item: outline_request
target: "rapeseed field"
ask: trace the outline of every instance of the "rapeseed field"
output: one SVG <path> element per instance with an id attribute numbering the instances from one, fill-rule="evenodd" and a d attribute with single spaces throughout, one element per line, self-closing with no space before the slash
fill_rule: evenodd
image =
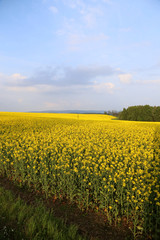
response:
<path id="1" fill-rule="evenodd" d="M 53 196 L 56 198 L 67 198 L 72 202 L 76 202 L 80 208 L 85 209 L 92 208 L 98 211 L 104 211 L 111 224 L 115 224 L 125 219 L 130 226 L 136 239 L 137 234 L 148 233 L 158 239 L 160 224 L 160 123 L 135 122 L 121 121 L 117 120 L 113 117 L 105 115 L 69 114 L 7 113 L 2 112 L 0 116 L 0 174 L 7 177 L 20 184 L 34 187 L 37 191 L 41 191 L 47 196 Z"/>

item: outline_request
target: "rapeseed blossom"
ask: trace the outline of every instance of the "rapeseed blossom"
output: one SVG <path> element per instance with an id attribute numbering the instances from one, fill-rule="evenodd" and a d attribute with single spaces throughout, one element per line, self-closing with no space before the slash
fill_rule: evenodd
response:
<path id="1" fill-rule="evenodd" d="M 20 113 L 0 113 L 0 119 L 1 125 L 0 132 L 1 136 L 0 147 L 0 174 L 8 177 L 22 184 L 26 184 L 44 192 L 46 195 L 53 194 L 57 197 L 66 197 L 72 201 L 74 201 L 81 207 L 85 208 L 92 207 L 105 212 L 110 220 L 125 216 L 135 224 L 134 230 L 138 226 L 150 231 L 151 227 L 147 222 L 153 211 L 155 212 L 155 219 L 160 219 L 160 129 L 160 123 L 133 122 L 112 120 L 113 117 L 105 115 L 88 115 L 66 114 L 42 114 Z"/>

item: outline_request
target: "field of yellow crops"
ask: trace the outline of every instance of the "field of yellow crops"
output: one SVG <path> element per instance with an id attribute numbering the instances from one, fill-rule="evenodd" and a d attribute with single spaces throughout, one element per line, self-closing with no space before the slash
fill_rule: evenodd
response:
<path id="1" fill-rule="evenodd" d="M 76 202 L 80 207 L 86 209 L 91 208 L 105 212 L 110 223 L 120 221 L 124 216 L 131 225 L 135 237 L 137 233 L 146 232 L 154 234 L 158 234 L 160 223 L 160 123 L 135 122 L 119 121 L 108 115 L 64 114 L 7 113 L 6 113 L 0 113 L 0 174 L 26 185 L 26 184 L 44 192 L 46 196 L 53 195 L 57 197 L 65 197 L 72 201 Z"/>

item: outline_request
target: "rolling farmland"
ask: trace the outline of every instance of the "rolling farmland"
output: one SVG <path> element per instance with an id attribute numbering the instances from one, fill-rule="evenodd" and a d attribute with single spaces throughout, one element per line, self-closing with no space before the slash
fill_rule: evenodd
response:
<path id="1" fill-rule="evenodd" d="M 121 121 L 107 115 L 67 114 L 3 113 L 0 116 L 0 175 L 8 178 L 19 184 L 34 188 L 37 191 L 41 191 L 46 197 L 53 196 L 56 198 L 66 198 L 70 201 L 76 203 L 80 209 L 87 209 L 91 208 L 97 211 L 105 213 L 110 224 L 116 224 L 125 218 L 127 222 L 131 224 L 134 238 L 139 234 L 148 234 L 154 237 L 158 236 L 160 223 L 160 123 L 135 122 Z"/>

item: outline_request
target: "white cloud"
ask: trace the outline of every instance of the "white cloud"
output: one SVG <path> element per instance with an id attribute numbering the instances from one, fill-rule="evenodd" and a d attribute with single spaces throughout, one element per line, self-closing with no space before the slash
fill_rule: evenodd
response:
<path id="1" fill-rule="evenodd" d="M 70 7 L 71 8 L 78 8 L 80 7 L 83 8 L 81 7 L 85 8 L 85 6 L 86 6 L 82 0 L 63 0 L 64 4 Z"/>
<path id="2" fill-rule="evenodd" d="M 2 84 L 7 84 L 7 83 L 11 84 L 9 83 L 16 84 L 17 84 L 21 82 L 21 81 L 26 79 L 27 77 L 22 75 L 19 73 L 15 73 L 11 75 L 6 75 L 2 73 L 0 73 L 0 82 L 4 83 Z"/>
<path id="3" fill-rule="evenodd" d="M 91 44 L 90 43 L 93 45 L 95 43 L 99 42 L 99 44 L 101 44 L 100 42 L 108 40 L 109 37 L 106 35 L 102 33 L 95 35 L 89 35 L 74 33 L 76 34 L 69 34 L 68 37 L 67 43 L 69 47 L 70 50 L 79 50 L 87 44 Z"/>
<path id="4" fill-rule="evenodd" d="M 98 17 L 103 15 L 103 13 L 102 9 L 101 9 L 98 7 L 92 8 L 94 7 L 84 7 L 86 8 L 80 11 L 80 12 L 82 16 L 82 18 L 85 24 L 85 27 L 89 28 L 93 28 L 95 27 L 97 23 L 97 19 Z"/>
<path id="5" fill-rule="evenodd" d="M 43 94 L 60 93 L 64 92 L 65 93 L 73 93 L 77 92 L 78 93 L 89 90 L 95 90 L 98 92 L 106 91 L 111 93 L 114 87 L 114 83 L 108 82 L 108 78 L 114 76 L 112 75 L 117 75 L 117 70 L 110 67 L 111 66 L 104 65 L 98 66 L 100 65 L 91 65 L 85 66 L 81 65 L 83 66 L 78 66 L 74 68 L 70 67 L 58 67 L 52 68 L 42 69 L 29 77 L 24 76 L 18 73 L 13 74 L 9 76 L 1 73 L 0 76 L 1 90 L 2 88 L 9 93 L 25 94 L 30 93 Z"/>
<path id="6" fill-rule="evenodd" d="M 57 36 L 62 37 L 63 35 L 63 40 L 66 44 L 66 48 L 73 51 L 81 50 L 81 48 L 85 50 L 84 47 L 89 48 L 101 47 L 102 45 L 100 41 L 104 41 L 108 39 L 109 38 L 106 34 L 102 32 L 96 31 L 98 33 L 92 33 L 92 30 L 88 28 L 94 28 L 98 22 L 98 17 L 102 16 L 103 15 L 103 11 L 102 10 L 99 6 L 95 7 L 87 6 L 89 5 L 85 4 L 81 1 L 73 1 L 75 5 L 76 11 L 78 12 L 76 20 L 75 18 L 70 18 L 64 17 L 64 19 L 62 27 L 56 31 Z M 92 44 L 96 43 L 96 46 Z M 71 5 L 72 2 L 69 1 Z M 86 30 L 87 27 L 87 31 Z"/>
<path id="7" fill-rule="evenodd" d="M 63 35 L 64 37 L 71 33 L 73 33 L 77 32 L 77 29 L 80 29 L 80 25 L 77 25 L 77 21 L 76 23 L 75 19 L 71 18 L 67 19 L 69 18 L 64 17 L 64 20 L 62 28 L 58 29 L 56 32 L 57 35 L 61 36 Z"/>
<path id="8" fill-rule="evenodd" d="M 12 79 L 17 80 L 26 79 L 27 77 L 22 75 L 18 73 L 14 73 L 16 74 L 13 74 L 9 77 Z"/>
<path id="9" fill-rule="evenodd" d="M 119 74 L 118 76 L 120 80 L 120 82 L 127 84 L 129 84 L 131 82 L 132 76 L 131 74 Z"/>
<path id="10" fill-rule="evenodd" d="M 93 3 L 90 4 L 86 3 L 88 1 L 76 0 L 64 0 L 64 3 L 68 6 L 76 11 L 81 15 L 80 19 L 81 23 L 82 24 L 84 28 L 93 28 L 95 27 L 97 23 L 97 19 L 98 17 L 103 15 L 103 10 L 100 6 L 96 4 L 95 8 L 94 6 L 93 8 Z"/>
<path id="11" fill-rule="evenodd" d="M 91 28 L 95 27 L 97 23 L 98 19 L 98 17 L 99 17 L 103 15 L 103 12 L 101 8 L 99 7 L 86 7 L 84 10 L 80 11 L 81 15 L 86 27 Z"/>
<path id="12" fill-rule="evenodd" d="M 50 6 L 50 8 L 49 8 L 52 12 L 53 13 L 55 14 L 58 13 L 58 9 L 54 6 Z"/>
<path id="13" fill-rule="evenodd" d="M 113 83 L 109 82 L 105 82 L 103 83 L 95 84 L 93 87 L 94 90 L 98 92 L 107 92 L 112 94 L 113 92 L 114 87 L 115 89 L 115 85 Z"/>
<path id="14" fill-rule="evenodd" d="M 96 20 L 93 14 L 89 13 L 88 13 L 84 15 L 83 18 L 85 23 L 87 27 L 92 28 L 95 24 Z"/>

